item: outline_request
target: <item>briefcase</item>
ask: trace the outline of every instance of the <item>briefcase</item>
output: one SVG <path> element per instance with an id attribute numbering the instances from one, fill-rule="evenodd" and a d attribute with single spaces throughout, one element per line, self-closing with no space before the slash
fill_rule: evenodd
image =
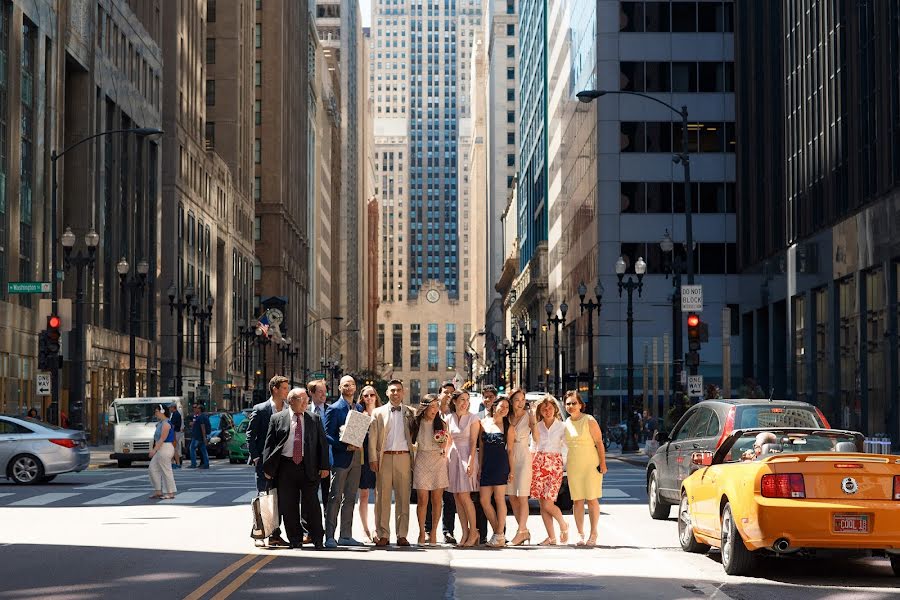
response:
<path id="1" fill-rule="evenodd" d="M 251 532 L 251 538 L 258 540 L 266 539 L 271 536 L 273 531 L 278 528 L 280 519 L 278 507 L 277 490 L 273 489 L 261 494 L 251 500 L 251 505 L 253 516 L 253 524 Z"/>

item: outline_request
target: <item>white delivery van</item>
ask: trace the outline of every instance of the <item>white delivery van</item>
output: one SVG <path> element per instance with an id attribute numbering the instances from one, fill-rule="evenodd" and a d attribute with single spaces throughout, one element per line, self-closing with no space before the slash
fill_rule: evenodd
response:
<path id="1" fill-rule="evenodd" d="M 133 461 L 150 461 L 149 452 L 152 445 L 157 422 L 154 412 L 155 406 L 161 404 L 166 408 L 173 402 L 177 402 L 180 413 L 184 415 L 181 398 L 175 396 L 162 397 L 119 398 L 113 401 L 108 410 L 109 422 L 113 430 L 113 452 L 109 458 L 117 460 L 119 468 L 129 467 Z"/>

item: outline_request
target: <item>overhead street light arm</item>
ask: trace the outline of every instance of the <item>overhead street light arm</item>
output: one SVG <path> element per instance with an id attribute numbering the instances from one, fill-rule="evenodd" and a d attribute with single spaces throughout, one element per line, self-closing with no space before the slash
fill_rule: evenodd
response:
<path id="1" fill-rule="evenodd" d="M 55 161 L 69 151 L 82 144 L 93 139 L 107 135 L 119 133 L 134 133 L 141 137 L 147 137 L 153 135 L 162 135 L 164 131 L 154 128 L 127 128 L 123 129 L 117 129 L 100 132 L 84 138 L 76 142 L 57 153 L 56 151 L 51 152 L 51 161 Z"/>
<path id="2" fill-rule="evenodd" d="M 668 108 L 672 111 L 678 114 L 683 118 L 687 119 L 687 111 L 686 106 L 679 110 L 674 106 L 653 96 L 643 93 L 624 90 L 583 90 L 576 94 L 577 98 L 584 103 L 588 103 L 597 98 L 610 94 L 631 95 L 644 97 L 656 102 Z"/>

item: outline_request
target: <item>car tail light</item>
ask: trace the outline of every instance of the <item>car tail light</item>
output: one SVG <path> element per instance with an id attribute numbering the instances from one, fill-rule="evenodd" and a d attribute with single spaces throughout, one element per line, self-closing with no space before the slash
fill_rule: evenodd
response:
<path id="1" fill-rule="evenodd" d="M 736 406 L 732 406 L 729 411 L 726 417 L 725 424 L 722 435 L 720 437 L 716 445 L 716 449 L 721 445 L 727 436 L 731 434 L 734 429 L 734 423 L 736 410 Z"/>
<path id="2" fill-rule="evenodd" d="M 805 487 L 803 475 L 798 473 L 791 474 L 766 474 L 762 476 L 761 485 L 761 492 L 763 497 L 774 498 L 805 498 Z M 897 484 L 895 478 L 895 489 Z"/>
<path id="3" fill-rule="evenodd" d="M 68 448 L 74 448 L 77 444 L 76 440 L 68 439 L 50 439 L 49 441 L 60 446 Z"/>
<path id="4" fill-rule="evenodd" d="M 831 427 L 828 421 L 824 415 L 818 407 L 815 407 L 815 410 L 818 416 L 823 424 L 824 429 L 831 429 Z"/>
<path id="5" fill-rule="evenodd" d="M 896 475 L 898 476 L 894 476 L 893 495 L 894 500 L 900 500 L 900 475 Z"/>

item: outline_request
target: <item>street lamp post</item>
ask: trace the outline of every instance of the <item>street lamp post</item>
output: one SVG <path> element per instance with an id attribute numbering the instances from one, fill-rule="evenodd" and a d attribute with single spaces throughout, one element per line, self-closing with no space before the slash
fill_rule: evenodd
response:
<path id="1" fill-rule="evenodd" d="M 522 372 L 523 387 L 530 390 L 531 384 L 531 365 L 532 361 L 531 348 L 531 343 L 537 335 L 537 320 L 528 321 L 524 318 L 519 318 L 519 324 L 520 340 L 521 344 L 520 349 L 520 359 L 523 366 Z"/>
<path id="2" fill-rule="evenodd" d="M 256 341 L 259 348 L 259 353 L 261 360 L 261 381 L 264 394 L 266 393 L 265 387 L 267 374 L 266 370 L 267 362 L 266 349 L 270 341 L 268 337 L 264 335 L 261 329 L 257 328 L 255 329 Z"/>
<path id="3" fill-rule="evenodd" d="M 554 362 L 554 393 L 558 398 L 560 394 L 560 358 L 559 335 L 560 327 L 565 327 L 568 305 L 564 300 L 560 305 L 559 310 L 560 316 L 554 315 L 554 306 L 549 300 L 545 306 L 547 317 L 548 328 L 553 324 L 554 340 L 554 352 L 553 356 Z"/>
<path id="4" fill-rule="evenodd" d="M 682 329 L 681 304 L 681 276 L 684 272 L 684 261 L 681 255 L 675 251 L 675 245 L 667 229 L 665 235 L 659 243 L 661 249 L 666 256 L 672 256 L 667 260 L 666 271 L 666 278 L 670 272 L 673 276 L 672 314 L 673 328 L 673 388 L 676 393 L 681 391 L 681 375 L 683 368 Z"/>
<path id="5" fill-rule="evenodd" d="M 213 312 L 214 298 L 209 294 L 206 304 L 205 310 L 200 308 L 197 298 L 195 296 L 192 308 L 193 316 L 198 322 L 200 347 L 199 358 L 199 388 L 205 387 L 205 363 L 209 344 L 207 327 L 210 323 Z"/>
<path id="6" fill-rule="evenodd" d="M 642 291 L 642 280 L 646 270 L 646 264 L 641 256 L 634 264 L 634 272 L 637 277 L 636 281 L 629 275 L 628 280 L 623 280 L 627 267 L 624 258 L 620 256 L 615 265 L 615 269 L 618 279 L 619 298 L 624 289 L 627 293 L 627 411 L 626 416 L 627 428 L 626 438 L 623 443 L 622 452 L 634 452 L 638 451 L 637 438 L 639 427 L 634 423 L 635 417 L 633 404 L 634 400 L 634 371 L 633 348 L 633 292 L 637 291 L 640 298 Z"/>
<path id="7" fill-rule="evenodd" d="M 504 340 L 504 345 L 506 353 L 508 370 L 509 370 L 509 384 L 510 390 L 517 385 L 517 378 L 515 374 L 516 368 L 516 343 L 508 339 Z M 514 331 L 512 335 L 516 335 Z"/>
<path id="8" fill-rule="evenodd" d="M 133 397 L 137 396 L 136 381 L 136 340 L 137 330 L 140 324 L 139 318 L 140 304 L 149 271 L 149 264 L 144 260 L 139 261 L 136 267 L 136 272 L 129 277 L 130 266 L 126 259 L 122 257 L 116 267 L 120 280 L 121 287 L 128 291 L 130 310 L 129 339 L 129 376 L 128 380 L 129 390 L 129 396 Z"/>
<path id="9" fill-rule="evenodd" d="M 595 310 L 599 313 L 604 289 L 602 283 L 598 282 L 594 289 L 595 299 L 585 301 L 587 290 L 585 283 L 582 281 L 578 287 L 578 292 L 580 300 L 580 307 L 582 315 L 586 310 L 588 314 L 587 328 L 588 346 L 588 371 L 589 375 L 588 398 L 588 405 L 593 412 L 594 369 L 593 350 L 593 313 Z M 601 427 L 606 427 L 605 412 L 604 407 L 601 402 L 600 413 L 600 419 Z"/>
<path id="10" fill-rule="evenodd" d="M 244 364 L 245 378 L 244 391 L 251 389 L 250 380 L 250 373 L 251 369 L 250 365 L 252 361 L 252 342 L 255 337 L 255 328 L 251 326 L 244 326 L 243 322 L 239 322 L 238 331 L 244 345 Z"/>
<path id="11" fill-rule="evenodd" d="M 97 247 L 99 243 L 99 236 L 92 228 L 84 237 L 84 244 L 87 249 L 87 254 L 79 250 L 73 255 L 72 250 L 76 241 L 76 236 L 68 226 L 61 239 L 64 251 L 64 267 L 67 272 L 71 266 L 76 270 L 75 325 L 73 331 L 72 342 L 74 347 L 73 358 L 72 383 L 70 387 L 70 399 L 69 408 L 70 426 L 74 429 L 84 429 L 84 404 L 85 370 L 84 362 L 85 352 L 84 295 L 85 279 L 84 274 L 86 269 L 93 271 Z"/>
<path id="12" fill-rule="evenodd" d="M 191 307 L 195 292 L 194 287 L 190 285 L 185 289 L 182 297 L 180 290 L 172 283 L 168 289 L 169 306 L 171 315 L 173 311 L 177 311 L 176 360 L 176 384 L 175 395 L 180 397 L 183 396 L 183 381 L 182 376 L 184 341 L 184 312 Z"/>
<path id="13" fill-rule="evenodd" d="M 121 133 L 133 133 L 140 137 L 146 137 L 165 133 L 160 129 L 141 127 L 110 130 L 97 133 L 83 138 L 59 151 L 51 150 L 50 154 L 51 168 L 51 212 L 50 216 L 51 258 L 51 314 L 58 314 L 59 295 L 58 280 L 59 282 L 58 253 L 55 245 L 58 235 L 58 172 L 57 168 L 58 160 L 68 152 L 78 146 L 84 143 L 102 136 Z M 51 369 L 51 414 L 55 414 L 58 423 L 59 407 L 59 370 L 57 361 L 53 361 Z M 83 399 L 83 390 L 77 394 Z"/>
<path id="14" fill-rule="evenodd" d="M 294 362 L 295 358 L 299 355 L 299 347 L 293 346 L 287 353 L 289 357 L 290 361 L 290 384 L 293 389 L 294 386 Z"/>

